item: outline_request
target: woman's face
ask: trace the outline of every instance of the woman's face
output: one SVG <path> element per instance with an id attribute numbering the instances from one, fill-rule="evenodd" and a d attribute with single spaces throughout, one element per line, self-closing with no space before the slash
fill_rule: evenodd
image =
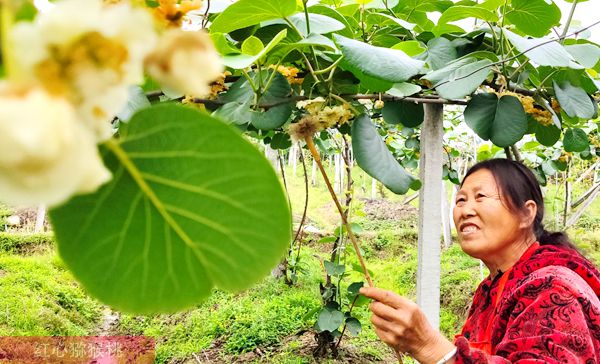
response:
<path id="1" fill-rule="evenodd" d="M 469 175 L 456 195 L 456 205 L 453 212 L 453 216 L 461 247 L 470 256 L 487 261 L 499 260 L 510 252 L 512 245 L 527 237 L 527 233 L 530 229 L 523 216 L 508 209 L 507 203 L 500 194 L 499 188 L 491 172 L 485 169 L 481 169 Z"/>

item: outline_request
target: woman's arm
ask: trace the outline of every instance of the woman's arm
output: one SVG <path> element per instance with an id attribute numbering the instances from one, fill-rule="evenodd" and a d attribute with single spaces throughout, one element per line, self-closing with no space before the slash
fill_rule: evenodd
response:
<path id="1" fill-rule="evenodd" d="M 430 325 L 421 309 L 413 302 L 390 291 L 377 288 L 361 288 L 361 294 L 376 300 L 369 305 L 372 312 L 371 320 L 376 333 L 384 342 L 394 348 L 397 352 L 409 354 L 422 364 L 436 364 L 447 354 L 453 351 L 454 345 Z M 443 363 L 452 363 L 454 359 L 449 359 Z"/>
<path id="2" fill-rule="evenodd" d="M 453 359 L 447 362 L 460 364 L 511 363 L 527 364 L 534 363 L 600 363 L 600 301 L 584 280 L 568 268 L 551 266 L 532 273 L 517 288 L 512 291 L 509 298 L 502 304 L 506 311 L 502 315 L 506 320 L 505 330 L 495 333 L 497 344 L 492 355 L 470 347 L 467 339 L 461 336 L 456 340 L 457 354 Z M 400 352 L 407 352 L 422 364 L 435 363 L 455 347 L 444 336 L 430 326 L 421 310 L 415 303 L 392 292 L 376 288 L 362 288 L 361 293 L 375 300 L 370 307 L 373 313 L 371 320 L 374 326 L 376 334 L 385 342 Z"/>

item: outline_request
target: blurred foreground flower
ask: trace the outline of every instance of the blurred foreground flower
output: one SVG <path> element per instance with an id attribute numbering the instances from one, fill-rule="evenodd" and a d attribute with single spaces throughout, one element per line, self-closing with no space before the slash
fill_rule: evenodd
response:
<path id="1" fill-rule="evenodd" d="M 61 203 L 76 193 L 84 193 L 93 191 L 110 179 L 110 173 L 104 166 L 98 152 L 94 136 L 90 130 L 76 120 L 76 114 L 68 101 L 48 94 L 42 88 L 18 88 L 0 83 L 0 199 L 4 202 L 15 205 L 29 205 L 43 203 L 53 206 Z"/>
<path id="2" fill-rule="evenodd" d="M 211 90 L 210 84 L 221 76 L 224 68 L 221 59 L 210 38 L 206 33 L 200 31 L 196 32 L 190 32 L 177 29 L 170 29 L 163 34 L 156 49 L 146 58 L 146 68 L 149 74 L 163 86 L 173 91 L 198 97 L 207 96 Z"/>
<path id="3" fill-rule="evenodd" d="M 78 115 L 95 133 L 97 140 L 104 140 L 111 136 L 110 120 L 127 102 L 129 85 L 143 82 L 143 59 L 154 48 L 157 36 L 154 29 L 151 15 L 141 8 L 133 8 L 126 2 L 115 4 L 105 4 L 100 0 L 81 1 L 77 0 L 65 0 L 56 3 L 55 7 L 48 12 L 39 14 L 33 23 L 18 23 L 14 28 L 12 40 L 15 60 L 18 65 L 12 78 L 17 81 L 39 83 L 51 94 L 67 98 L 75 107 Z"/>

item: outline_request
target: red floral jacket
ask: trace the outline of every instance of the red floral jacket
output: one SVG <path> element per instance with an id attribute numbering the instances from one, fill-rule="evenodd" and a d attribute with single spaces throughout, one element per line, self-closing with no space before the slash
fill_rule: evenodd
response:
<path id="1" fill-rule="evenodd" d="M 535 245 L 525 254 L 502 279 L 502 275 L 485 279 L 476 290 L 469 316 L 461 334 L 456 336 L 455 341 L 457 348 L 456 363 L 478 364 L 483 363 L 583 363 L 587 364 L 600 363 L 600 271 L 574 250 L 564 247 Z"/>

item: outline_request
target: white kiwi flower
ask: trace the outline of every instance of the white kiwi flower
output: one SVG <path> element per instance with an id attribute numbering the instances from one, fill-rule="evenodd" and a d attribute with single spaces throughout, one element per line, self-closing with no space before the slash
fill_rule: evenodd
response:
<path id="1" fill-rule="evenodd" d="M 60 205 L 74 194 L 92 192 L 112 177 L 99 156 L 94 133 L 77 120 L 75 110 L 67 100 L 50 94 L 40 87 L 16 87 L 7 83 L 0 83 L 0 201 L 13 205 L 32 205 L 42 203 L 52 206 Z"/>

